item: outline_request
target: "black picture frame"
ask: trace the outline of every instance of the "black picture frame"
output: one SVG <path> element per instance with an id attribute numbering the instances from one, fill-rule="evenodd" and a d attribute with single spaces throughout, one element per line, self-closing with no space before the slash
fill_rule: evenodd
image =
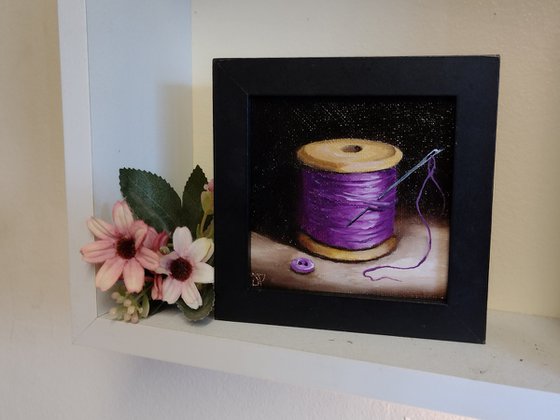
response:
<path id="1" fill-rule="evenodd" d="M 251 58 L 213 59 L 214 160 L 215 180 L 215 289 L 216 295 L 215 318 L 222 320 L 348 331 L 480 343 L 485 340 L 494 161 L 500 60 L 498 56 L 436 56 L 428 57 L 278 58 Z M 355 96 L 396 97 L 435 96 L 456 98 L 451 213 L 447 299 L 443 302 L 367 297 L 351 295 L 253 287 L 250 276 L 249 246 L 250 240 L 250 134 L 249 123 L 251 102 L 255 97 L 350 97 Z"/>

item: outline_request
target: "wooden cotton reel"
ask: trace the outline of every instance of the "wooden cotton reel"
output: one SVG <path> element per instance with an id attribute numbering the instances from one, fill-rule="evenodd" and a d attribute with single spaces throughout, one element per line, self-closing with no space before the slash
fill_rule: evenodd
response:
<path id="1" fill-rule="evenodd" d="M 302 146 L 297 152 L 297 158 L 303 166 L 301 175 L 305 178 L 309 173 L 336 177 L 344 181 L 347 173 L 349 179 L 354 174 L 372 175 L 384 173 L 380 171 L 395 167 L 402 158 L 403 154 L 398 148 L 386 143 L 362 139 L 343 138 L 315 142 Z M 308 205 L 306 200 L 311 200 L 318 191 L 313 191 L 300 205 L 300 231 L 297 236 L 299 244 L 311 253 L 331 260 L 355 262 L 372 260 L 383 256 L 393 251 L 397 245 L 397 240 L 393 233 L 391 221 L 391 234 L 380 242 L 364 249 L 349 248 L 339 244 L 334 240 L 320 240 L 312 234 L 306 224 L 310 217 L 306 212 Z M 313 182 L 314 188 L 321 188 L 321 182 L 316 180 Z M 328 225 L 329 221 L 329 213 L 324 216 L 324 223 Z M 310 191 L 302 191 L 303 196 Z M 368 205 L 362 205 L 364 210 Z M 303 185 L 308 185 L 305 181 Z M 319 195 L 323 194 L 319 190 Z M 360 211 L 357 206 L 356 211 Z"/>

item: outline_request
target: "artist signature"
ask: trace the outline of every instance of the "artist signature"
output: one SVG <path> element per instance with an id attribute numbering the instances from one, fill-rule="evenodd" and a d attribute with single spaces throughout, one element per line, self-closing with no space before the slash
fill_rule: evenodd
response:
<path id="1" fill-rule="evenodd" d="M 253 287 L 260 287 L 265 282 L 266 278 L 266 274 L 263 273 L 259 273 L 251 272 L 251 276 L 252 284 Z"/>

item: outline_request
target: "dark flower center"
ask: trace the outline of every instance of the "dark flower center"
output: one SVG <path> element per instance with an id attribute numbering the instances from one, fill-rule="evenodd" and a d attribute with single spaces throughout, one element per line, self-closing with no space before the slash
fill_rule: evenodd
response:
<path id="1" fill-rule="evenodd" d="M 122 238 L 118 240 L 116 247 L 117 254 L 124 259 L 130 259 L 134 257 L 136 253 L 135 245 L 135 241 L 131 238 Z"/>
<path id="2" fill-rule="evenodd" d="M 188 260 L 182 258 L 178 258 L 171 262 L 170 267 L 171 276 L 177 280 L 182 281 L 187 280 L 190 276 L 192 272 L 192 266 Z"/>

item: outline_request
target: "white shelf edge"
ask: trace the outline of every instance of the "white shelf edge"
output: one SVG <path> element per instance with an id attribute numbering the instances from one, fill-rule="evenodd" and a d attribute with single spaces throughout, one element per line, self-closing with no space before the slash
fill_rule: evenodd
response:
<path id="1" fill-rule="evenodd" d="M 95 287 L 94 282 L 82 283 L 83 279 L 93 278 L 94 270 L 81 262 L 77 257 L 79 248 L 92 240 L 89 232 L 84 228 L 86 219 L 93 214 L 93 194 L 92 171 L 90 102 L 86 16 L 86 7 L 85 0 L 58 0 L 58 10 L 62 97 L 66 192 L 68 224 L 69 266 L 72 319 L 72 334 L 74 338 L 82 333 L 97 315 L 97 307 L 95 297 Z"/>
<path id="2" fill-rule="evenodd" d="M 492 418 L 529 418 L 536 413 L 549 413 L 560 412 L 560 394 L 481 381 L 377 363 L 262 344 L 204 334 L 204 327 L 196 327 L 194 332 L 169 329 L 143 324 L 133 325 L 98 317 L 76 341 L 78 344 L 191 366 L 301 386 L 325 389 L 414 406 L 475 417 Z M 211 321 L 237 330 L 254 328 L 251 324 L 242 324 Z M 306 330 L 312 334 L 330 334 L 324 331 Z M 385 337 L 376 337 L 383 341 Z"/>

